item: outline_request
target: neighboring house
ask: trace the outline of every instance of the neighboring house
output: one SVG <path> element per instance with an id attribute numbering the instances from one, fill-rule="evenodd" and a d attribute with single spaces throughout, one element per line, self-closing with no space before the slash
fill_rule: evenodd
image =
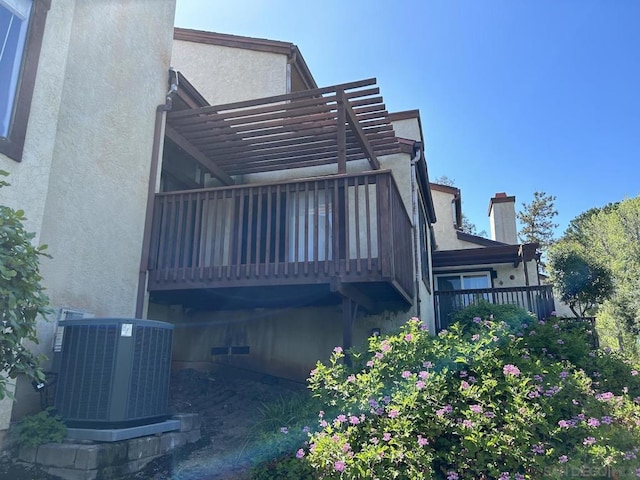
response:
<path id="1" fill-rule="evenodd" d="M 542 284 L 538 269 L 538 244 L 518 244 L 516 225 L 515 197 L 498 192 L 490 201 L 488 210 L 492 240 L 462 232 L 461 194 L 459 188 L 431 183 L 430 187 L 438 221 L 434 226 L 435 248 L 432 255 L 436 309 L 438 328 L 446 328 L 450 321 L 449 314 L 476 301 L 481 300 L 502 304 L 515 304 L 535 313 L 542 319 L 555 310 L 551 286 Z"/>
<path id="2" fill-rule="evenodd" d="M 39 324 L 40 352 L 51 355 L 57 319 L 83 317 L 144 317 L 175 323 L 173 358 L 175 367 L 212 368 L 217 362 L 302 381 L 317 361 L 326 359 L 333 347 L 362 344 L 372 333 L 390 331 L 416 314 L 435 332 L 434 293 L 442 309 L 442 292 L 486 285 L 467 281 L 481 270 L 490 286 L 529 285 L 535 277 L 535 246 L 507 245 L 459 233 L 459 193 L 429 184 L 419 111 L 388 113 L 374 78 L 319 88 L 295 44 L 173 28 L 175 0 L 137 0 L 131 3 L 96 0 L 0 0 L 0 21 L 8 20 L 0 31 L 10 39 L 0 67 L 14 81 L 1 84 L 0 169 L 8 171 L 11 187 L 1 189 L 0 202 L 27 212 L 27 230 L 37 232 L 36 242 L 50 245 L 40 268 L 55 315 Z M 0 402 L 0 434 L 14 420 L 38 406 L 38 398 L 26 381 L 17 384 L 15 409 L 9 401 Z M 449 212 L 452 202 L 458 205 L 457 214 Z"/>

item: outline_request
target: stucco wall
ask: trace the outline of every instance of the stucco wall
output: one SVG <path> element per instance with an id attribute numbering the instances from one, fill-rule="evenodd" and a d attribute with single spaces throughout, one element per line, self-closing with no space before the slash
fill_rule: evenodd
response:
<path id="1" fill-rule="evenodd" d="M 60 0 L 53 3 L 48 13 L 29 119 L 25 140 L 23 157 L 20 163 L 0 154 L 0 168 L 10 173 L 8 180 L 12 186 L 0 189 L 0 203 L 16 209 L 23 209 L 27 218 L 25 226 L 28 231 L 36 233 L 34 242 L 38 243 L 44 215 L 45 202 L 49 185 L 49 177 L 54 148 L 70 38 L 72 21 L 75 7 L 75 0 Z"/>
<path id="2" fill-rule="evenodd" d="M 209 311 L 186 315 L 179 309 L 150 304 L 149 317 L 175 323 L 173 359 L 174 368 L 191 368 L 208 369 L 218 362 L 303 382 L 318 360 L 323 361 L 328 359 L 334 347 L 342 344 L 342 315 L 340 306 L 277 310 L 273 309 L 260 309 L 240 311 Z M 392 332 L 412 316 L 412 312 L 385 312 L 379 315 L 369 316 L 358 315 L 354 323 L 353 336 L 354 346 L 364 346 L 373 328 L 380 328 L 383 333 Z M 249 355 L 211 355 L 212 347 L 249 346 Z"/>
<path id="3" fill-rule="evenodd" d="M 39 243 L 48 244 L 51 257 L 40 262 L 43 280 L 53 308 L 67 307 L 90 312 L 98 316 L 134 316 L 156 107 L 165 99 L 172 40 L 175 0 L 111 0 L 84 0 L 76 4 L 69 0 L 53 1 L 48 17 L 23 163 L 12 168 L 18 174 L 11 181 L 24 187 L 13 193 L 16 203 L 29 203 L 24 208 L 33 219 L 29 225 L 39 232 Z M 40 352 L 50 355 L 53 324 L 41 322 L 39 326 Z M 30 385 L 19 382 L 16 394 L 19 400 L 13 417 L 21 415 L 30 406 L 21 396 L 33 397 Z M 34 185 L 25 186 L 34 178 Z"/>
<path id="4" fill-rule="evenodd" d="M 397 137 L 418 141 L 422 141 L 420 133 L 420 128 L 417 119 L 413 118 L 398 120 L 392 122 L 393 127 Z"/>
<path id="5" fill-rule="evenodd" d="M 178 40 L 173 43 L 172 66 L 182 73 L 189 80 L 211 105 L 215 105 L 282 94 L 287 93 L 287 55 L 280 54 Z"/>
<path id="6" fill-rule="evenodd" d="M 494 270 L 496 273 L 496 278 L 493 279 L 493 288 L 521 287 L 526 285 L 525 273 L 524 268 L 524 264 L 520 263 L 516 268 L 511 264 L 497 264 L 479 265 L 459 266 L 444 268 L 439 268 L 435 273 L 435 275 L 445 274 L 450 271 L 454 272 L 477 271 L 487 271 Z M 538 279 L 536 267 L 536 262 L 533 260 L 528 262 L 526 266 L 529 280 L 529 285 L 534 286 L 540 284 Z"/>
<path id="7" fill-rule="evenodd" d="M 470 248 L 478 248 L 478 245 L 462 241 L 457 238 L 457 232 L 454 226 L 454 195 L 452 194 L 433 189 L 431 190 L 437 222 L 433 225 L 436 242 L 436 250 L 452 250 Z"/>

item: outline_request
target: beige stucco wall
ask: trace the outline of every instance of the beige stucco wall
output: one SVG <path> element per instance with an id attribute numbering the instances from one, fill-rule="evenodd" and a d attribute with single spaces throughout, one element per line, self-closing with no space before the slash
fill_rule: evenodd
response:
<path id="1" fill-rule="evenodd" d="M 470 248 L 478 248 L 479 245 L 461 241 L 457 237 L 457 231 L 454 225 L 454 195 L 433 189 L 431 190 L 437 222 L 433 225 L 436 242 L 436 250 L 452 250 Z"/>
<path id="2" fill-rule="evenodd" d="M 465 271 L 492 270 L 496 271 L 496 278 L 493 279 L 493 288 L 521 287 L 526 285 L 524 264 L 520 263 L 516 268 L 511 264 L 494 264 L 480 265 L 458 266 L 443 268 L 439 268 L 435 273 L 435 275 L 445 274 L 449 271 L 461 272 Z M 538 279 L 535 260 L 527 262 L 526 268 L 529 280 L 529 285 L 533 286 L 540 284 Z"/>
<path id="3" fill-rule="evenodd" d="M 512 202 L 492 202 L 489 215 L 490 223 L 491 239 L 509 244 L 518 244 L 516 225 L 515 200 Z"/>
<path id="4" fill-rule="evenodd" d="M 24 208 L 30 218 L 28 227 L 39 233 L 38 242 L 48 244 L 51 258 L 41 261 L 41 271 L 53 309 L 64 307 L 90 312 L 98 316 L 134 316 L 156 105 L 164 103 L 171 49 L 175 0 L 114 0 L 107 2 L 100 0 L 58 0 L 53 2 L 47 21 L 23 161 L 19 164 L 10 164 L 12 189 L 10 202 Z M 53 324 L 40 322 L 38 352 L 50 355 Z M 18 403 L 13 418 L 29 410 L 30 385 L 19 382 L 17 388 Z"/>
<path id="5" fill-rule="evenodd" d="M 408 118 L 410 119 L 397 120 L 392 122 L 395 133 L 397 137 L 418 141 L 422 141 L 419 123 L 416 118 Z"/>
<path id="6" fill-rule="evenodd" d="M 290 309 L 261 309 L 238 311 L 208 311 L 187 315 L 178 307 L 166 307 L 150 304 L 149 317 L 175 323 L 173 359 L 175 368 L 188 368 L 209 369 L 220 363 L 303 382 L 317 362 L 327 360 L 335 346 L 342 345 L 342 315 L 340 306 Z M 413 316 L 411 312 L 385 312 L 379 315 L 369 316 L 359 315 L 354 322 L 353 335 L 354 346 L 364 346 L 373 328 L 380 328 L 383 333 L 392 332 Z M 249 355 L 229 355 L 211 356 L 211 347 L 250 346 Z"/>
<path id="7" fill-rule="evenodd" d="M 232 102 L 278 95 L 287 93 L 287 55 L 280 54 L 177 40 L 173 43 L 172 66 L 182 73 L 189 80 L 211 105 L 215 105 Z"/>

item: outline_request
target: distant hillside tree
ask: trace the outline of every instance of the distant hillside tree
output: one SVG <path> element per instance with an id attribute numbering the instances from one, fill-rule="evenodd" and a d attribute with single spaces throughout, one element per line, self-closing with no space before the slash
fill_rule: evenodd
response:
<path id="1" fill-rule="evenodd" d="M 640 196 L 583 212 L 571 221 L 563 237 L 559 242 L 572 242 L 577 244 L 601 265 L 605 265 L 611 272 L 613 283 L 613 293 L 609 299 L 601 303 L 598 310 L 599 335 L 603 343 L 628 353 L 637 352 L 638 348 L 637 338 L 640 334 Z"/>
<path id="2" fill-rule="evenodd" d="M 559 294 L 560 300 L 567 304 L 576 317 L 584 318 L 586 315 L 594 314 L 594 308 L 612 296 L 614 292 L 614 286 L 611 271 L 604 265 L 588 254 L 587 250 L 578 243 L 567 240 L 559 242 L 551 246 L 549 253 L 549 266 L 550 280 Z"/>
<path id="3" fill-rule="evenodd" d="M 522 203 L 522 210 L 517 213 L 517 217 L 522 226 L 519 235 L 520 241 L 524 243 L 538 243 L 540 247 L 541 252 L 545 255 L 549 247 L 554 242 L 554 229 L 558 227 L 558 224 L 554 223 L 553 219 L 558 213 L 554 204 L 556 197 L 539 191 L 535 191 L 533 200 L 529 203 Z"/>

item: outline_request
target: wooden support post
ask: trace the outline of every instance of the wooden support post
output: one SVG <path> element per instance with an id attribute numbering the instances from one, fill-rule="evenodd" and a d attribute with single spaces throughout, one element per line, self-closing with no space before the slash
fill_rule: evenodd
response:
<path id="1" fill-rule="evenodd" d="M 337 114 L 337 146 L 338 174 L 344 174 L 347 172 L 346 165 L 346 128 L 345 95 L 343 89 L 338 89 L 336 92 Z"/>
<path id="2" fill-rule="evenodd" d="M 345 355 L 345 364 L 350 367 L 352 364 L 350 355 L 348 354 L 348 350 L 352 347 L 353 341 L 352 335 L 353 331 L 353 316 L 352 309 L 353 301 L 348 298 L 343 298 L 342 303 L 343 336 L 343 348 Z"/>

